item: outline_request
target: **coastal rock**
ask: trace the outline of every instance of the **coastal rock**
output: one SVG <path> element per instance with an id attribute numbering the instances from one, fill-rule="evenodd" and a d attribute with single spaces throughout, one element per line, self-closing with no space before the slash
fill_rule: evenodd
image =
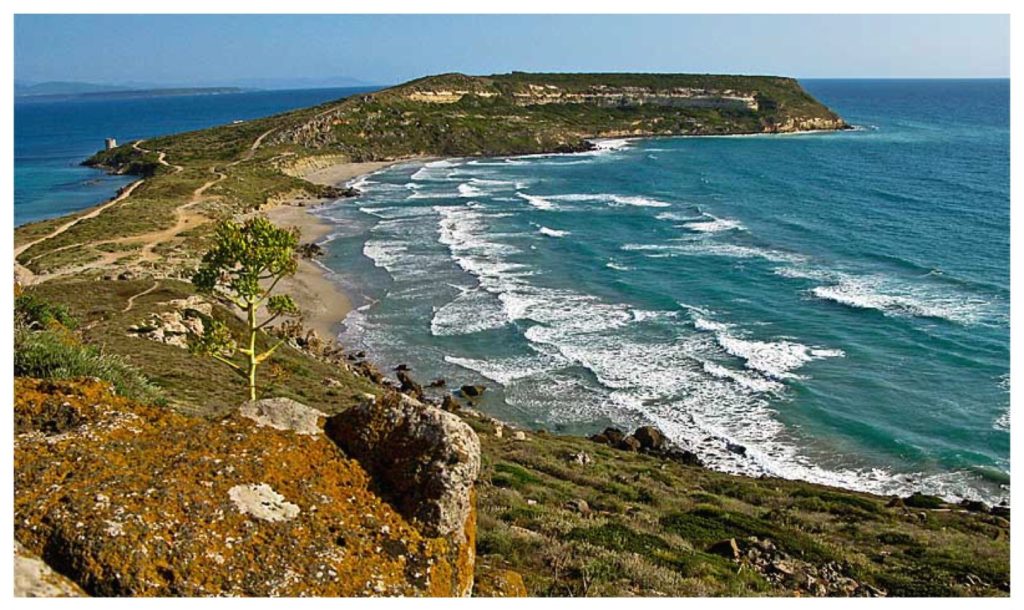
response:
<path id="1" fill-rule="evenodd" d="M 626 436 L 622 430 L 612 427 L 607 427 L 603 432 L 594 435 L 590 437 L 591 440 L 597 442 L 613 446 L 617 446 Z"/>
<path id="2" fill-rule="evenodd" d="M 389 393 L 379 400 L 367 400 L 357 406 L 329 418 L 325 427 L 326 434 L 378 479 L 399 511 L 420 525 L 430 536 L 448 536 L 464 538 L 465 526 L 473 510 L 470 495 L 480 467 L 480 443 L 472 429 L 457 416 L 394 393 Z"/>
<path id="3" fill-rule="evenodd" d="M 623 438 L 616 446 L 619 449 L 632 452 L 638 452 L 642 447 L 641 442 L 631 435 Z"/>
<path id="4" fill-rule="evenodd" d="M 313 259 L 321 257 L 325 254 L 323 247 L 316 243 L 311 242 L 309 243 L 301 244 L 296 251 L 303 259 Z"/>
<path id="5" fill-rule="evenodd" d="M 14 534 L 27 550 L 76 582 L 88 594 L 100 596 L 272 596 L 465 595 L 472 587 L 475 531 L 471 488 L 461 485 L 463 527 L 447 536 L 429 535 L 377 494 L 389 483 L 372 478 L 358 461 L 348 458 L 328 439 L 255 423 L 237 412 L 217 421 L 180 415 L 167 408 L 141 405 L 119 397 L 103 382 L 45 382 L 18 378 L 15 382 L 15 414 L 24 424 L 14 440 Z M 58 433 L 34 427 L 48 404 L 71 413 Z M 459 468 L 471 485 L 478 462 L 443 463 L 450 470 Z M 405 459 L 436 465 L 411 442 Z M 433 442 L 445 438 L 446 426 L 421 427 Z M 424 485 L 435 479 L 420 477 Z"/>
<path id="6" fill-rule="evenodd" d="M 741 555 L 740 550 L 735 539 L 733 538 L 720 541 L 707 548 L 708 552 L 736 561 L 740 559 Z"/>
<path id="7" fill-rule="evenodd" d="M 461 406 L 457 400 L 453 396 L 449 395 L 445 395 L 442 400 L 441 407 L 444 410 L 451 413 L 455 413 L 460 412 Z"/>
<path id="8" fill-rule="evenodd" d="M 441 388 L 446 386 L 446 380 L 443 378 L 439 378 L 432 381 L 429 385 L 429 387 L 434 388 Z"/>
<path id="9" fill-rule="evenodd" d="M 290 520 L 298 516 L 301 511 L 298 506 L 288 501 L 267 484 L 262 484 L 237 485 L 228 490 L 228 494 L 238 510 L 255 518 L 273 522 Z"/>
<path id="10" fill-rule="evenodd" d="M 584 515 L 589 514 L 591 510 L 589 504 L 585 500 L 577 498 L 569 501 L 565 504 L 567 508 L 573 511 Z"/>
<path id="11" fill-rule="evenodd" d="M 642 448 L 651 451 L 658 451 L 664 448 L 666 441 L 666 436 L 657 427 L 651 426 L 643 426 L 638 428 L 632 435 L 639 441 Z"/>
<path id="12" fill-rule="evenodd" d="M 399 369 L 396 376 L 400 383 L 400 391 L 413 397 L 421 401 L 425 400 L 422 387 L 416 382 L 412 378 L 407 371 L 407 369 Z"/>
<path id="13" fill-rule="evenodd" d="M 471 399 L 477 398 L 483 394 L 486 389 L 485 386 L 479 385 L 462 385 L 460 389 L 461 393 L 465 396 Z"/>
<path id="14" fill-rule="evenodd" d="M 577 452 L 570 455 L 566 458 L 568 462 L 579 465 L 583 466 L 591 464 L 593 460 L 590 455 L 585 452 Z"/>

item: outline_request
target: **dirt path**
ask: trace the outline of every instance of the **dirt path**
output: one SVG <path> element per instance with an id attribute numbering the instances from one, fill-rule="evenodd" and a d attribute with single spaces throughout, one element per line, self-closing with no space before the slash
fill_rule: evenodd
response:
<path id="1" fill-rule="evenodd" d="M 154 281 L 153 285 L 149 288 L 143 291 L 133 295 L 128 298 L 126 305 L 122 310 L 122 313 L 127 313 L 133 308 L 135 300 L 152 292 L 159 287 L 160 283 L 159 281 Z"/>
<path id="2" fill-rule="evenodd" d="M 174 173 L 179 173 L 185 170 L 183 166 L 172 164 L 166 161 L 166 153 L 162 151 L 159 151 L 157 161 L 160 164 L 164 166 L 173 168 Z M 147 153 L 151 153 L 151 149 L 142 148 L 141 145 L 145 140 L 138 140 L 132 143 L 132 148 L 140 152 Z"/>
<path id="3" fill-rule="evenodd" d="M 217 166 L 210 166 L 209 171 L 216 176 L 195 189 L 187 202 L 175 209 L 176 221 L 171 227 L 142 234 L 89 243 L 93 246 L 121 243 L 144 242 L 138 254 L 140 261 L 155 262 L 161 258 L 154 252 L 158 246 L 177 237 L 182 232 L 209 221 L 208 217 L 191 209 L 203 200 L 206 191 L 229 176 L 223 171 L 218 171 Z M 26 285 L 53 278 L 77 274 L 111 265 L 124 256 L 125 252 L 115 252 L 102 253 L 99 259 L 71 268 L 67 268 L 51 273 L 37 275 L 15 261 L 15 276 L 18 281 Z M 140 179 L 127 187 L 115 198 L 84 215 L 62 225 L 47 235 L 15 248 L 15 258 L 32 246 L 60 235 L 83 220 L 94 218 L 113 205 L 128 198 L 145 179 Z M 259 135 L 241 158 L 226 165 L 224 170 L 252 158 L 264 140 L 277 128 L 266 131 Z M 167 162 L 165 152 L 158 151 L 158 162 L 162 165 L 173 168 L 175 174 L 183 171 L 184 167 Z M 145 153 L 154 152 L 141 146 L 144 140 L 132 142 L 132 148 Z M 81 244 L 71 244 L 51 251 L 46 254 L 58 252 Z"/>
<path id="4" fill-rule="evenodd" d="M 96 207 L 94 210 L 82 216 L 76 218 L 60 226 L 49 234 L 15 248 L 14 253 L 15 258 L 34 245 L 58 236 L 84 220 L 95 218 L 107 209 L 129 197 L 136 188 L 146 181 L 142 178 L 132 183 L 122 190 L 117 196 L 106 203 Z"/>

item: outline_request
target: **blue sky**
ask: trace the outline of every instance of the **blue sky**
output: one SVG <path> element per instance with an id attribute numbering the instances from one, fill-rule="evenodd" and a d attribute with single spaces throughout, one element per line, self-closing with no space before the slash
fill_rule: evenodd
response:
<path id="1" fill-rule="evenodd" d="M 842 15 L 826 16 L 682 15 L 592 16 L 300 15 L 20 15 L 15 17 L 15 76 L 18 81 L 72 80 L 105 83 L 138 82 L 160 84 L 234 84 L 243 79 L 331 79 L 348 77 L 375 84 L 390 84 L 433 73 L 453 71 L 481 74 L 512 71 L 619 71 L 778 74 L 807 78 L 824 77 L 1009 77 L 1009 20 L 1008 16 Z"/>

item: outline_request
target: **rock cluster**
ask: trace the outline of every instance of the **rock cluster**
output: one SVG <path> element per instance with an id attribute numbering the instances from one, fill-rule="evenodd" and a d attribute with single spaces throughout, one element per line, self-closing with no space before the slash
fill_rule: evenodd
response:
<path id="1" fill-rule="evenodd" d="M 142 323 L 133 325 L 128 328 L 129 334 L 135 336 L 186 349 L 188 345 L 188 339 L 190 335 L 202 335 L 204 331 L 202 319 L 211 315 L 212 305 L 201 297 L 197 296 L 191 296 L 185 299 L 179 299 L 166 302 L 162 306 L 165 311 L 152 314 Z"/>
<path id="2" fill-rule="evenodd" d="M 886 597 L 886 592 L 871 585 L 860 583 L 848 576 L 846 567 L 834 561 L 818 565 L 793 557 L 778 548 L 772 540 L 753 537 L 742 540 L 730 539 L 719 541 L 708 548 L 709 552 L 720 555 L 737 563 L 754 569 L 768 581 L 805 595 L 820 597 L 833 596 L 860 597 Z"/>
<path id="3" fill-rule="evenodd" d="M 591 441 L 613 447 L 625 451 L 640 452 L 668 459 L 689 465 L 702 466 L 701 462 L 697 455 L 690 451 L 675 446 L 659 428 L 652 426 L 641 426 L 630 435 L 617 428 L 609 427 L 602 432 L 588 437 Z"/>
<path id="4" fill-rule="evenodd" d="M 379 496 L 389 483 L 370 476 L 358 461 L 348 458 L 326 435 L 309 430 L 311 416 L 320 417 L 297 403 L 260 401 L 218 421 L 187 417 L 162 408 L 139 405 L 116 395 L 100 381 L 46 382 L 18 378 L 14 413 L 21 425 L 14 443 L 15 537 L 27 550 L 76 582 L 89 594 L 105 596 L 281 596 L 464 595 L 472 588 L 475 527 L 471 498 L 479 454 L 469 435 L 447 453 L 438 444 L 450 439 L 446 413 L 420 413 L 421 441 L 398 446 L 411 452 L 399 457 L 410 464 L 418 458 L 431 465 L 417 472 L 424 492 L 448 498 L 445 535 L 431 535 Z M 429 478 L 446 471 L 465 475 L 449 483 Z"/>

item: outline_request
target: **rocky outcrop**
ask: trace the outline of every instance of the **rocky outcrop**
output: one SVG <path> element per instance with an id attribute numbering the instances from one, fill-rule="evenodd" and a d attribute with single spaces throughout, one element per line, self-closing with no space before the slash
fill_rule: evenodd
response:
<path id="1" fill-rule="evenodd" d="M 783 551 L 771 540 L 752 537 L 743 540 L 727 539 L 716 543 L 708 548 L 708 552 L 722 556 L 763 576 L 767 581 L 806 596 L 825 597 L 886 597 L 886 591 L 858 581 L 848 575 L 848 567 L 836 562 L 817 564 L 792 556 Z"/>
<path id="2" fill-rule="evenodd" d="M 833 117 L 789 117 L 784 120 L 779 122 L 771 121 L 765 121 L 763 132 L 767 133 L 790 133 L 812 131 L 830 131 L 852 129 L 847 123 L 837 116 Z"/>
<path id="3" fill-rule="evenodd" d="M 465 595 L 472 583 L 475 524 L 471 495 L 479 454 L 473 438 L 464 438 L 467 466 L 448 462 L 445 467 L 465 475 L 459 487 L 448 487 L 448 515 L 463 521 L 438 520 L 451 526 L 445 534 L 429 533 L 378 495 L 388 484 L 370 475 L 322 433 L 313 433 L 311 421 L 320 414 L 291 401 L 258 401 L 219 421 L 186 417 L 161 408 L 136 404 L 116 396 L 102 381 L 46 382 L 17 378 L 15 413 L 20 425 L 14 441 L 15 537 L 26 549 L 71 578 L 90 594 L 106 596 L 232 595 L 251 596 Z M 429 413 L 417 427 L 436 442 L 449 438 L 447 422 L 432 427 Z M 435 445 L 435 453 L 418 455 L 431 464 L 443 453 Z M 430 447 L 408 443 L 409 452 Z"/>
<path id="4" fill-rule="evenodd" d="M 185 299 L 176 299 L 162 304 L 163 311 L 151 314 L 145 321 L 128 327 L 129 335 L 187 349 L 189 335 L 202 335 L 204 331 L 202 319 L 212 314 L 212 304 L 198 296 L 192 296 Z"/>
<path id="5" fill-rule="evenodd" d="M 608 426 L 603 432 L 589 436 L 589 440 L 599 444 L 610 446 L 623 451 L 640 452 L 685 464 L 695 466 L 702 466 L 699 457 L 691 451 L 679 447 L 669 440 L 661 430 L 653 426 L 641 426 L 630 435 L 617 428 Z"/>
<path id="6" fill-rule="evenodd" d="M 453 566 L 471 571 L 475 556 L 475 499 L 474 484 L 480 469 L 480 443 L 474 431 L 457 416 L 394 392 L 390 392 L 380 399 L 368 394 L 363 403 L 328 419 L 324 430 L 346 453 L 356 458 L 375 478 L 383 495 L 407 518 L 411 519 L 426 535 L 446 538 L 454 547 L 456 557 L 452 559 Z M 469 579 L 453 583 L 457 595 L 468 595 L 473 587 L 470 573 Z"/>
<path id="7" fill-rule="evenodd" d="M 438 536 L 459 535 L 472 511 L 469 494 L 480 468 L 480 442 L 470 427 L 457 416 L 399 394 L 390 393 L 379 400 L 369 394 L 362 404 L 329 418 L 325 426 L 326 434 L 378 478 L 401 512 L 420 524 L 426 532 Z"/>

